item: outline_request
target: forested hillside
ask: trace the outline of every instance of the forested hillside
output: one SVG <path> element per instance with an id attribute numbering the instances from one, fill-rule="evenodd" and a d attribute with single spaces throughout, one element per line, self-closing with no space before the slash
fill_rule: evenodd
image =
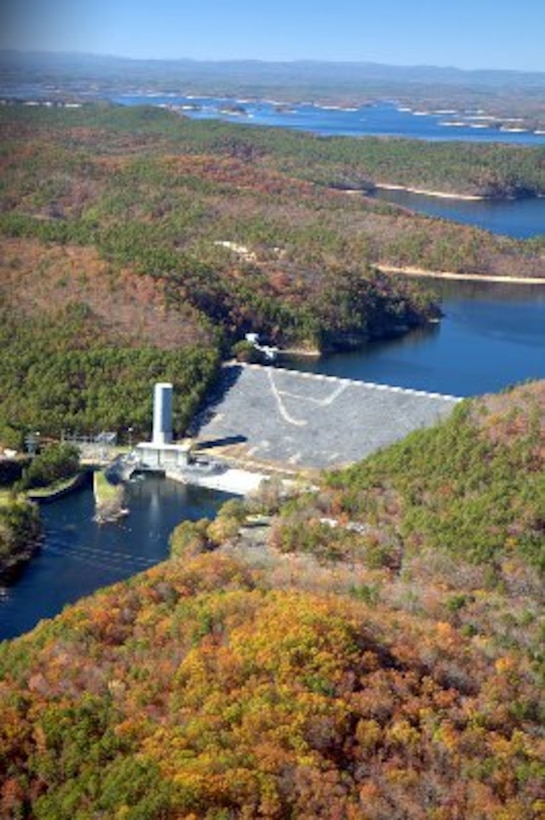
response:
<path id="1" fill-rule="evenodd" d="M 452 417 L 436 428 L 414 432 L 397 444 L 344 471 L 329 474 L 319 503 L 366 525 L 365 541 L 384 565 L 401 566 L 413 549 L 419 554 L 424 547 L 434 550 L 441 548 L 469 563 L 485 564 L 501 578 L 504 561 L 511 567 L 521 561 L 545 573 L 545 489 L 544 478 L 545 456 L 545 382 L 534 382 L 506 393 L 483 398 L 473 403 L 465 402 L 456 408 Z"/>
<path id="2" fill-rule="evenodd" d="M 37 548 L 42 534 L 41 525 L 37 508 L 22 496 L 11 498 L 0 490 L 0 582 L 4 582 L 16 573 L 19 567 L 29 559 Z"/>
<path id="3" fill-rule="evenodd" d="M 421 143 L 404 140 L 322 138 L 275 129 L 256 129 L 217 122 L 194 122 L 160 109 L 123 109 L 96 107 L 72 110 L 29 109 L 9 106 L 0 111 L 3 146 L 1 230 L 6 235 L 94 246 L 102 257 L 120 264 L 132 264 L 152 275 L 178 272 L 198 292 L 197 307 L 206 308 L 213 297 L 217 317 L 225 319 L 234 304 L 258 311 L 235 271 L 243 264 L 245 281 L 251 275 L 251 291 L 257 285 L 261 299 L 272 303 L 282 278 L 282 291 L 293 304 L 301 290 L 312 295 L 324 269 L 338 276 L 345 269 L 364 271 L 369 263 L 410 264 L 435 270 L 514 275 L 544 275 L 544 262 L 528 243 L 494 237 L 479 230 L 411 214 L 393 206 L 338 191 L 333 188 L 367 188 L 377 181 L 480 193 L 545 191 L 543 150 L 501 146 Z M 213 270 L 217 281 L 212 293 L 204 284 Z"/>
<path id="4" fill-rule="evenodd" d="M 75 110 L 7 105 L 0 108 L 0 242 L 1 383 L 0 427 L 33 428 L 57 435 L 63 427 L 88 432 L 99 428 L 147 430 L 151 383 L 162 378 L 173 381 L 176 395 L 175 428 L 181 435 L 213 376 L 219 361 L 246 332 L 253 330 L 284 346 L 331 350 L 358 345 L 370 338 L 400 333 L 438 316 L 437 308 L 417 284 L 376 272 L 375 264 L 519 276 L 541 276 L 545 270 L 539 244 L 497 238 L 477 230 L 419 216 L 339 189 L 347 186 L 366 187 L 370 180 L 405 181 L 399 174 L 438 174 L 429 184 L 442 184 L 441 175 L 467 186 L 509 187 L 509 192 L 542 191 L 543 160 L 539 150 L 493 147 L 428 146 L 396 140 L 321 139 L 309 135 L 189 121 L 163 109 L 89 105 Z"/>
<path id="5" fill-rule="evenodd" d="M 545 747 L 542 734 L 543 632 L 539 553 L 543 548 L 544 388 L 541 382 L 463 405 L 455 418 L 327 479 L 319 491 L 282 504 L 269 534 L 246 514 L 275 508 L 271 491 L 243 507 L 232 502 L 214 524 L 186 524 L 175 541 L 178 556 L 146 573 L 85 600 L 28 635 L 0 646 L 0 811 L 5 818 L 139 817 L 148 819 L 185 817 L 408 818 L 539 820 L 544 810 Z M 190 558 L 200 548 L 211 552 Z"/>
<path id="6" fill-rule="evenodd" d="M 319 492 L 298 498 L 284 509 L 273 531 L 273 543 L 283 552 L 303 552 L 330 559 L 357 561 L 375 569 L 383 568 L 410 579 L 412 571 L 426 571 L 425 557 L 432 567 L 438 559 L 449 585 L 475 583 L 525 591 L 533 589 L 532 579 L 545 572 L 545 382 L 534 382 L 503 393 L 461 403 L 450 418 L 434 428 L 413 432 L 402 441 L 345 470 L 328 473 Z M 449 567 L 457 567 L 449 577 Z"/>

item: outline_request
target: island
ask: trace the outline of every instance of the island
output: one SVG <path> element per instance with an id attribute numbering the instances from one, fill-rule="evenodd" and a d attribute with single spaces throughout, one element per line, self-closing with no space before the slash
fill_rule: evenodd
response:
<path id="1" fill-rule="evenodd" d="M 542 742 L 545 384 L 537 381 L 473 400 L 286 370 L 252 364 L 255 350 L 296 349 L 314 354 L 357 350 L 372 342 L 435 327 L 442 317 L 438 301 L 411 274 L 545 282 L 544 241 L 517 241 L 412 213 L 366 196 L 378 185 L 405 186 L 467 196 L 536 196 L 545 193 L 542 151 L 508 146 L 423 145 L 409 140 L 323 138 L 231 123 L 191 121 L 166 108 L 86 102 L 55 106 L 12 103 L 0 107 L 4 163 L 0 236 L 0 445 L 20 450 L 38 428 L 44 445 L 0 504 L 0 561 L 26 559 L 39 534 L 38 510 L 21 493 L 74 476 L 76 455 L 62 443 L 66 431 L 115 430 L 127 452 L 149 433 L 151 385 L 161 378 L 169 420 L 157 433 L 166 448 L 199 421 L 206 438 L 199 455 L 227 446 L 267 462 L 268 476 L 255 493 L 227 503 L 214 520 L 184 521 L 171 535 L 168 561 L 96 593 L 0 648 L 0 813 L 8 817 L 270 817 L 467 817 L 538 818 L 543 812 L 544 747 Z M 120 492 L 97 476 L 97 499 L 117 515 L 122 509 Z M 266 418 L 279 415 L 274 438 L 290 443 L 277 470 Z M 330 420 L 327 447 L 318 448 L 325 417 Z M 384 439 L 387 413 L 396 436 Z M 230 417 L 220 402 L 234 396 Z M 227 427 L 234 417 L 246 436 Z"/>

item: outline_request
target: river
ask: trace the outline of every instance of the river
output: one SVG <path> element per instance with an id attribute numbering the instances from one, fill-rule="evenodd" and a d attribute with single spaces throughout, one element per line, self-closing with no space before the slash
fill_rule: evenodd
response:
<path id="1" fill-rule="evenodd" d="M 14 585 L 0 590 L 0 640 L 17 636 L 33 628 L 41 619 L 53 616 L 61 611 L 64 606 L 94 592 L 98 588 L 126 579 L 165 559 L 168 555 L 168 536 L 182 519 L 194 520 L 214 516 L 218 507 L 231 497 L 227 494 L 184 485 L 157 477 L 148 477 L 126 485 L 126 502 L 131 514 L 114 524 L 100 525 L 93 521 L 95 509 L 93 493 L 89 486 L 50 504 L 41 505 L 41 514 L 45 535 L 43 547 L 24 569 Z"/>
<path id="2" fill-rule="evenodd" d="M 335 355 L 315 361 L 311 359 L 289 360 L 287 366 L 321 373 L 468 397 L 502 388 L 529 378 L 545 378 L 545 286 L 427 280 L 425 284 L 442 299 L 444 317 L 440 323 L 393 340 L 373 342 L 359 352 Z M 12 587 L 0 591 L 0 639 L 16 636 L 32 628 L 39 620 L 56 614 L 67 604 L 103 586 L 126 578 L 164 559 L 168 553 L 168 536 L 179 520 L 212 516 L 229 495 L 188 487 L 153 477 L 128 485 L 127 505 L 131 514 L 117 524 L 100 527 L 92 521 L 94 506 L 91 490 L 82 490 L 41 509 L 46 532 L 44 547 Z M 545 200 L 529 200 L 510 203 L 492 203 L 449 201 L 398 192 L 386 192 L 380 195 L 417 210 L 476 225 L 521 238 L 545 231 Z M 441 126 L 438 116 L 400 112 L 393 106 L 379 105 L 361 110 L 357 133 L 386 133 L 432 139 L 456 131 L 456 138 L 485 140 L 499 137 L 498 130 Z M 299 106 L 296 112 L 281 111 L 272 103 L 257 103 L 253 123 L 303 128 L 321 133 L 345 133 L 358 112 Z M 187 100 L 187 104 L 205 106 L 191 113 L 200 117 L 218 117 L 217 101 Z M 502 141 L 544 144 L 544 139 L 530 134 L 503 134 Z M 145 100 L 141 97 L 119 100 L 132 105 Z M 223 114 L 224 118 L 248 119 L 248 115 Z M 176 100 L 166 98 L 146 101 L 173 104 Z"/>

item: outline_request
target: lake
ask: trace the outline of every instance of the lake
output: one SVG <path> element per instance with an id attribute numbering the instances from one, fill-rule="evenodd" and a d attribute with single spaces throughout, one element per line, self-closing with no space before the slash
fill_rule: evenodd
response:
<path id="1" fill-rule="evenodd" d="M 41 619 L 54 616 L 66 605 L 94 592 L 98 588 L 126 579 L 168 558 L 168 538 L 175 526 L 183 519 L 195 520 L 214 516 L 218 507 L 231 497 L 227 494 L 181 484 L 158 477 L 147 477 L 127 484 L 126 499 L 131 514 L 114 524 L 100 525 L 93 521 L 95 509 L 93 493 L 89 486 L 54 502 L 40 506 L 45 533 L 45 541 L 40 551 L 24 569 L 17 582 L 8 588 L 0 588 L 0 640 L 16 636 L 33 628 Z"/>
<path id="2" fill-rule="evenodd" d="M 545 285 L 522 285 L 495 283 L 431 280 L 422 280 L 442 301 L 444 316 L 440 323 L 416 330 L 402 337 L 372 342 L 360 351 L 336 354 L 316 360 L 291 358 L 285 362 L 286 366 L 323 374 L 456 395 L 464 397 L 500 390 L 509 385 L 531 378 L 545 378 Z"/>
<path id="3" fill-rule="evenodd" d="M 325 136 L 389 136 L 438 141 L 500 142 L 527 145 L 545 145 L 545 134 L 522 129 L 502 130 L 481 114 L 453 111 L 447 112 L 417 111 L 401 108 L 393 102 L 383 101 L 360 107 L 346 108 L 335 106 L 324 106 L 304 102 L 287 105 L 275 100 L 251 100 L 215 97 L 151 94 L 116 94 L 109 97 L 113 102 L 126 105 L 149 104 L 174 108 L 185 116 L 194 119 L 217 119 L 257 126 L 277 127 L 310 132 Z"/>
<path id="4" fill-rule="evenodd" d="M 265 126 L 307 131 L 324 136 L 375 136 L 402 137 L 432 141 L 496 142 L 527 145 L 545 145 L 545 134 L 519 130 L 503 131 L 493 126 L 485 115 L 474 114 L 418 112 L 398 108 L 394 103 L 382 102 L 360 108 L 346 109 L 301 103 L 293 106 L 286 106 L 274 101 L 251 101 L 222 98 L 152 95 L 114 95 L 111 101 L 126 105 L 150 104 L 171 107 L 190 118 L 204 120 L 217 119 L 257 126 Z M 375 196 L 421 213 L 472 225 L 496 233 L 523 239 L 545 233 L 545 198 L 484 201 L 449 200 L 401 191 L 378 190 Z"/>
<path id="5" fill-rule="evenodd" d="M 373 194 L 374 198 L 384 200 L 424 214 L 474 226 L 494 233 L 523 239 L 545 234 L 545 198 L 532 198 L 517 200 L 467 200 L 442 198 L 398 190 L 376 190 Z"/>

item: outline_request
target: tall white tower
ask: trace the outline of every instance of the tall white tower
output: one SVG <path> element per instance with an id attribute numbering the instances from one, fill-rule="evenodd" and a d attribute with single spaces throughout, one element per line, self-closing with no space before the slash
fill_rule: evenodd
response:
<path id="1" fill-rule="evenodd" d="M 154 389 L 153 431 L 152 443 L 156 445 L 170 444 L 172 440 L 172 384 L 168 383 L 156 383 Z"/>

